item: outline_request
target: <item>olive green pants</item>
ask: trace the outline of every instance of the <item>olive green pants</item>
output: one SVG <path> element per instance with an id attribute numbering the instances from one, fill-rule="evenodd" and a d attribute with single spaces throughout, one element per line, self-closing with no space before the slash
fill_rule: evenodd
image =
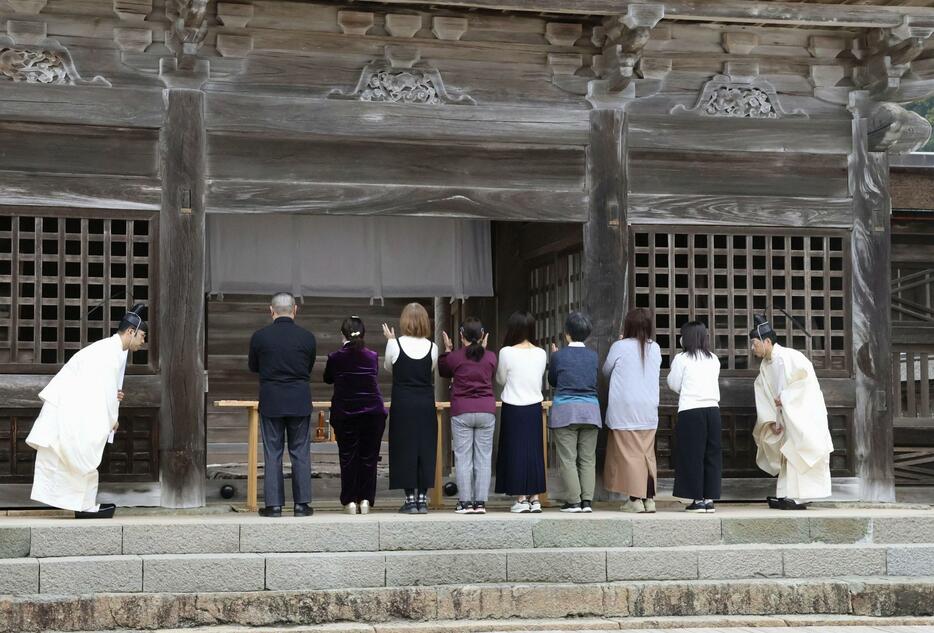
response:
<path id="1" fill-rule="evenodd" d="M 573 424 L 566 427 L 550 429 L 555 439 L 559 469 L 565 489 L 564 500 L 569 503 L 576 503 L 593 500 L 596 474 L 596 449 L 599 432 L 598 427 L 590 424 Z"/>

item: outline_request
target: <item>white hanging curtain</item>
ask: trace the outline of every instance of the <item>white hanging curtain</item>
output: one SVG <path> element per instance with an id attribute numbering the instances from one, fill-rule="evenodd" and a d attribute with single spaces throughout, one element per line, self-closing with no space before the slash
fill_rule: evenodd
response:
<path id="1" fill-rule="evenodd" d="M 285 289 L 298 296 L 369 297 L 447 296 L 461 298 L 472 296 L 492 296 L 492 262 L 489 221 L 442 218 L 401 217 L 264 215 L 209 215 L 207 221 L 208 255 L 208 291 L 217 294 L 268 294 Z"/>

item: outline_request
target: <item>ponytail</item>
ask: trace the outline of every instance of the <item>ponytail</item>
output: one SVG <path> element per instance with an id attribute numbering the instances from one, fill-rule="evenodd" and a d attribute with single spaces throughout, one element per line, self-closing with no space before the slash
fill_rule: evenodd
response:
<path id="1" fill-rule="evenodd" d="M 482 344 L 482 340 L 485 334 L 481 321 L 475 317 L 468 317 L 461 326 L 460 331 L 468 345 L 464 353 L 468 359 L 477 362 L 481 360 L 485 354 L 485 350 Z"/>
<path id="2" fill-rule="evenodd" d="M 347 345 L 352 349 L 357 351 L 362 350 L 365 346 L 365 327 L 361 319 L 357 316 L 351 316 L 343 321 L 341 328 L 341 333 L 348 342 Z"/>

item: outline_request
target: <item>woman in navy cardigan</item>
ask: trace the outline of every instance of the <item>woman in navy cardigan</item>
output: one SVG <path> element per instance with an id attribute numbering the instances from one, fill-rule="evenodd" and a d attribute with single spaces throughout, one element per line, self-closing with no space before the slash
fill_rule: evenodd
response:
<path id="1" fill-rule="evenodd" d="M 334 430 L 338 444 L 341 475 L 341 502 L 348 514 L 367 514 L 375 502 L 377 466 L 387 414 L 378 383 L 378 354 L 366 347 L 364 339 L 365 329 L 362 320 L 355 315 L 343 320 L 341 331 L 344 341 L 341 349 L 329 354 L 324 373 L 324 382 L 334 385 L 331 408 L 330 424 Z"/>

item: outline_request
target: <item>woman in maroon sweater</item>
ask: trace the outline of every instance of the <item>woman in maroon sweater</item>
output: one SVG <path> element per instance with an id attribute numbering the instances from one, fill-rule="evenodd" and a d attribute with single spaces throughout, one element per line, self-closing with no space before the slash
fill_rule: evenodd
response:
<path id="1" fill-rule="evenodd" d="M 493 384 L 497 362 L 496 355 L 486 350 L 488 335 L 479 319 L 471 317 L 466 319 L 460 329 L 461 347 L 455 351 L 448 335 L 444 333 L 445 352 L 440 356 L 438 363 L 440 376 L 451 379 L 451 421 L 459 501 L 454 512 L 461 514 L 486 512 L 485 505 L 488 498 L 491 476 L 491 464 L 496 408 Z"/>
<path id="2" fill-rule="evenodd" d="M 324 382 L 334 385 L 331 408 L 330 423 L 335 433 L 338 445 L 341 474 L 341 502 L 348 514 L 366 514 L 375 502 L 377 465 L 387 414 L 378 383 L 378 357 L 376 352 L 366 348 L 364 339 L 365 329 L 360 317 L 352 316 L 342 322 L 341 331 L 344 342 L 339 350 L 329 354 L 324 373 Z"/>

